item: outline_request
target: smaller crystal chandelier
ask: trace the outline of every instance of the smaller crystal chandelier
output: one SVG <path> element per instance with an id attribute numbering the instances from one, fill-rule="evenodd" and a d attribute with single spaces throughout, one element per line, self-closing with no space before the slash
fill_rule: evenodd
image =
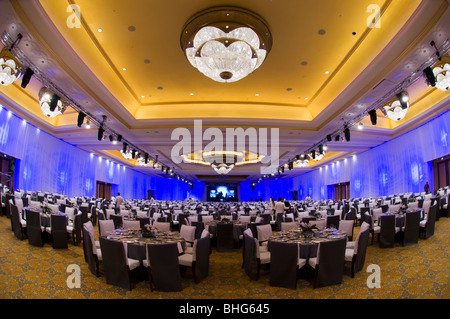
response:
<path id="1" fill-rule="evenodd" d="M 150 163 L 147 159 L 147 164 L 145 158 L 141 157 L 140 156 L 137 160 L 138 165 L 141 166 L 149 166 Z"/>
<path id="2" fill-rule="evenodd" d="M 386 116 L 393 120 L 398 121 L 402 120 L 405 116 L 407 113 L 409 106 L 409 97 L 407 91 L 403 91 L 398 94 L 397 95 L 397 99 L 392 102 L 381 108 L 381 110 L 384 114 Z"/>
<path id="3" fill-rule="evenodd" d="M 20 63 L 14 56 L 11 52 L 15 45 L 19 43 L 22 38 L 22 34 L 19 33 L 16 40 L 11 44 L 10 48 L 4 47 L 0 53 L 0 84 L 7 86 L 11 84 L 17 80 L 22 75 L 23 71 L 23 67 Z"/>
<path id="4" fill-rule="evenodd" d="M 0 53 L 0 83 L 5 86 L 9 85 L 16 81 L 22 74 L 22 66 L 5 46 Z"/>
<path id="5" fill-rule="evenodd" d="M 300 159 L 295 161 L 295 164 L 299 167 L 305 167 L 309 164 L 309 160 L 305 158 L 306 159 Z"/>
<path id="6" fill-rule="evenodd" d="M 122 155 L 125 159 L 132 159 L 132 151 L 130 150 L 126 150 L 125 152 L 122 150 L 120 151 Z"/>
<path id="7" fill-rule="evenodd" d="M 46 87 L 42 87 L 39 93 L 39 101 L 41 109 L 45 116 L 52 118 L 59 115 L 62 115 L 67 107 L 67 105 L 57 97 L 53 91 Z"/>
<path id="8" fill-rule="evenodd" d="M 203 11 L 197 14 L 188 21 L 182 31 L 180 42 L 183 51 L 191 64 L 207 77 L 219 82 L 235 82 L 245 77 L 258 68 L 262 64 L 271 48 L 272 41 L 270 32 L 266 24 L 261 17 L 245 9 L 233 7 L 215 7 Z"/>
<path id="9" fill-rule="evenodd" d="M 234 167 L 234 164 L 229 164 L 223 163 L 217 164 L 213 163 L 215 164 L 211 164 L 211 166 L 217 173 L 221 175 L 225 175 L 229 173 Z"/>
<path id="10" fill-rule="evenodd" d="M 450 88 L 450 64 L 448 63 L 444 63 L 446 64 L 438 66 L 432 69 L 436 79 L 436 87 L 441 90 L 444 91 L 448 91 Z"/>

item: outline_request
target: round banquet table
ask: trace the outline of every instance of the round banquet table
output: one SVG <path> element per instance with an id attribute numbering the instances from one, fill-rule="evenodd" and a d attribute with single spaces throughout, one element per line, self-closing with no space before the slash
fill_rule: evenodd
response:
<path id="1" fill-rule="evenodd" d="M 139 260 L 146 260 L 146 244 L 158 244 L 177 243 L 179 254 L 183 253 L 186 247 L 186 241 L 182 238 L 178 232 L 157 232 L 157 235 L 154 237 L 143 237 L 140 229 L 117 229 L 113 232 L 109 233 L 105 236 L 108 239 L 117 240 L 127 244 L 127 252 L 128 258 Z"/>
<path id="2" fill-rule="evenodd" d="M 248 225 L 240 223 L 237 221 L 231 221 L 232 224 L 233 222 L 233 239 L 235 243 L 239 243 L 240 234 L 241 236 L 246 229 Z M 210 222 L 206 222 L 205 225 L 205 229 L 215 237 L 217 237 L 217 221 L 212 221 Z"/>
<path id="3" fill-rule="evenodd" d="M 341 232 L 335 229 L 325 229 L 321 231 L 316 231 L 312 237 L 306 238 L 298 228 L 293 230 L 277 232 L 269 239 L 268 244 L 268 249 L 270 252 L 270 246 L 271 242 L 276 242 L 297 243 L 300 248 L 300 256 L 298 257 L 305 259 L 317 257 L 317 251 L 319 243 L 329 241 L 347 238 L 347 234 L 345 232 Z"/>

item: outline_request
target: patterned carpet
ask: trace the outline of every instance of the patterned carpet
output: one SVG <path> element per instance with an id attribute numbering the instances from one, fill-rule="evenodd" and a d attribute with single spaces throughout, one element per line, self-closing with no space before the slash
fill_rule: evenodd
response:
<path id="1" fill-rule="evenodd" d="M 379 248 L 375 239 L 374 245 L 368 247 L 364 269 L 352 279 L 348 274 L 344 275 L 343 284 L 313 290 L 308 280 L 299 279 L 296 290 L 272 287 L 269 284 L 269 271 L 262 269 L 259 281 L 250 281 L 241 267 L 242 257 L 241 249 L 237 249 L 230 253 L 217 253 L 214 248 L 210 258 L 210 273 L 208 278 L 198 284 L 194 284 L 190 270 L 182 274 L 183 292 L 151 292 L 147 281 L 138 283 L 131 292 L 106 284 L 104 276 L 97 278 L 90 273 L 84 260 L 82 245 L 76 246 L 69 244 L 69 249 L 55 250 L 48 243 L 43 247 L 32 247 L 27 240 L 21 241 L 15 238 L 10 228 L 10 220 L 3 215 L 0 219 L 0 299 L 145 299 L 169 298 L 204 299 L 279 299 L 370 299 L 374 298 L 401 299 L 450 299 L 450 244 L 449 240 L 450 222 L 449 218 L 441 218 L 436 224 L 435 235 L 427 240 L 420 239 L 419 244 L 405 247 L 396 244 L 395 248 L 385 249 Z M 378 264 L 381 269 L 381 288 L 368 289 L 366 282 L 369 275 L 365 270 L 369 264 Z M 81 288 L 69 289 L 66 284 L 68 274 L 66 270 L 69 264 L 78 264 L 81 269 Z M 356 227 L 355 237 L 358 231 Z"/>

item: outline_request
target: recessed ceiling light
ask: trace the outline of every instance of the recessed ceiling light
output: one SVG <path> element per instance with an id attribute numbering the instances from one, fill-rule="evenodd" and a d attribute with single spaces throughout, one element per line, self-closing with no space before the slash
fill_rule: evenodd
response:
<path id="1" fill-rule="evenodd" d="M 128 70 L 126 68 L 122 68 L 123 72 L 124 71 Z"/>
<path id="2" fill-rule="evenodd" d="M 292 88 L 288 88 L 285 90 L 289 91 L 292 91 Z"/>
<path id="3" fill-rule="evenodd" d="M 190 95 L 193 96 L 195 94 L 191 92 Z"/>
<path id="4" fill-rule="evenodd" d="M 150 62 L 150 60 L 149 59 L 145 59 L 144 62 L 145 64 L 149 64 Z"/>
<path id="5" fill-rule="evenodd" d="M 321 28 L 318 32 L 319 35 L 325 35 L 326 34 L 326 30 L 322 29 Z"/>
<path id="6" fill-rule="evenodd" d="M 259 96 L 258 92 L 257 94 L 256 92 L 255 96 Z"/>
<path id="7" fill-rule="evenodd" d="M 145 96 L 143 95 L 140 97 L 145 98 Z"/>
<path id="8" fill-rule="evenodd" d="M 99 32 L 101 32 L 104 31 L 100 28 L 99 27 L 97 31 Z"/>
<path id="9" fill-rule="evenodd" d="M 306 97 L 305 100 L 308 100 L 308 97 Z"/>
<path id="10" fill-rule="evenodd" d="M 329 71 L 325 71 L 325 74 L 329 74 Z"/>

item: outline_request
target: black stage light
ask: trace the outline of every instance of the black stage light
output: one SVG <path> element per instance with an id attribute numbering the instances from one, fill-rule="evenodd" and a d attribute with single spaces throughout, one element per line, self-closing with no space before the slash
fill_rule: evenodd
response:
<path id="1" fill-rule="evenodd" d="M 118 135 L 117 137 L 117 141 L 120 142 L 121 142 L 122 138 L 122 135 Z"/>
<path id="2" fill-rule="evenodd" d="M 315 159 L 316 157 L 316 151 L 314 150 L 312 150 L 311 155 L 312 155 L 312 159 Z"/>
<path id="3" fill-rule="evenodd" d="M 135 159 L 136 157 L 136 150 L 133 149 L 132 152 L 132 159 Z"/>
<path id="4" fill-rule="evenodd" d="M 291 162 L 293 161 L 289 162 L 288 166 L 290 171 L 291 170 L 293 169 L 293 162 Z"/>
<path id="5" fill-rule="evenodd" d="M 284 165 L 282 166 L 281 167 L 281 172 L 284 173 L 285 169 Z"/>
<path id="6" fill-rule="evenodd" d="M 432 67 L 428 67 L 423 70 L 423 73 L 425 77 L 426 81 L 429 86 L 431 86 L 435 87 L 436 85 L 436 79 L 434 74 L 431 68 Z"/>
<path id="7" fill-rule="evenodd" d="M 148 160 L 149 156 L 148 153 L 145 153 L 144 160 L 145 158 L 145 164 L 148 164 Z"/>
<path id="8" fill-rule="evenodd" d="M 83 123 L 86 116 L 87 115 L 82 112 L 79 112 L 78 116 L 77 125 L 79 127 L 81 127 Z"/>
<path id="9" fill-rule="evenodd" d="M 127 143 L 123 143 L 123 148 L 122 152 L 125 153 L 127 152 L 127 148 L 128 144 Z"/>
<path id="10" fill-rule="evenodd" d="M 103 139 L 103 135 L 105 130 L 101 127 L 98 129 L 98 140 L 101 141 Z"/>
<path id="11" fill-rule="evenodd" d="M 319 147 L 319 153 L 322 154 L 323 154 L 323 145 L 321 145 L 323 144 L 319 145 L 318 149 Z"/>
<path id="12" fill-rule="evenodd" d="M 396 95 L 399 100 L 401 105 L 402 105 L 402 108 L 405 109 L 409 106 L 409 96 L 407 92 L 406 91 L 402 91 Z"/>
<path id="13" fill-rule="evenodd" d="M 331 135 L 327 135 L 327 141 L 330 142 L 332 141 L 332 136 Z"/>
<path id="14" fill-rule="evenodd" d="M 162 164 L 161 167 L 161 171 L 164 172 L 165 168 Z"/>
<path id="15" fill-rule="evenodd" d="M 22 80 L 21 87 L 25 89 L 31 79 L 31 78 L 34 74 L 34 72 L 29 68 L 27 68 L 22 78 Z"/>
<path id="16" fill-rule="evenodd" d="M 350 140 L 350 132 L 349 128 L 346 127 L 344 130 L 345 138 L 345 139 L 348 143 Z"/>
<path id="17" fill-rule="evenodd" d="M 338 135 L 335 136 L 335 140 L 337 143 L 340 139 L 340 136 Z"/>
<path id="18" fill-rule="evenodd" d="M 54 112 L 57 106 L 57 104 L 60 99 L 59 95 L 53 94 L 51 99 L 49 108 L 51 112 Z"/>
<path id="19" fill-rule="evenodd" d="M 114 141 L 114 137 L 111 133 L 111 135 L 109 135 L 109 139 L 111 143 L 112 142 Z"/>
<path id="20" fill-rule="evenodd" d="M 301 155 L 296 155 L 296 160 L 299 160 L 301 157 Z"/>
<path id="21" fill-rule="evenodd" d="M 376 125 L 377 123 L 377 117 L 376 110 L 372 110 L 368 112 L 369 114 L 372 125 Z"/>

